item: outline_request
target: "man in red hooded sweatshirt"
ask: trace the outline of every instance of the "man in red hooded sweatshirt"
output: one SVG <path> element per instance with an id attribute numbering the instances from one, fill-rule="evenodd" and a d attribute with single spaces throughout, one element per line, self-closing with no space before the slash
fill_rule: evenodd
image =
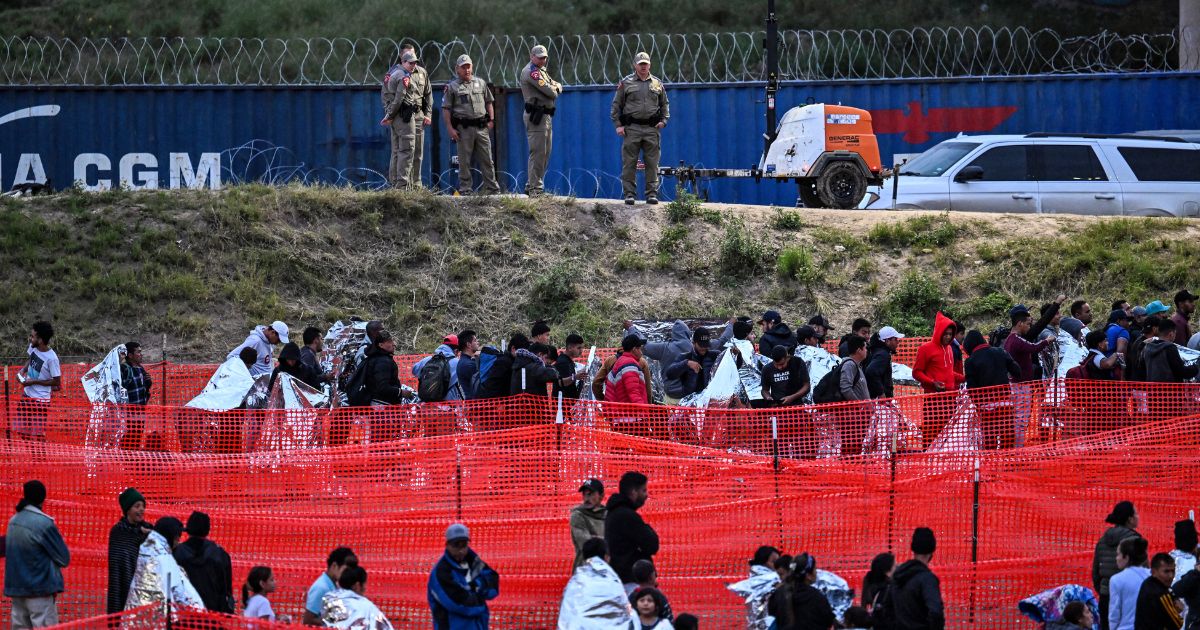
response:
<path id="1" fill-rule="evenodd" d="M 925 393 L 922 411 L 922 440 L 924 449 L 928 449 L 947 423 L 954 410 L 957 388 L 966 381 L 963 373 L 956 370 L 952 345 L 958 326 L 939 311 L 935 317 L 932 339 L 919 347 L 912 369 L 914 378 L 920 382 Z"/>

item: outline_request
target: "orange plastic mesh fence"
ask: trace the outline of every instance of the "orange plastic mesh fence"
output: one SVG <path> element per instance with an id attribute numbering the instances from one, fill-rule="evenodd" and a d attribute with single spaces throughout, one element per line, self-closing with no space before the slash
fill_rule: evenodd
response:
<path id="1" fill-rule="evenodd" d="M 573 556 L 567 519 L 582 479 L 601 478 L 611 490 L 622 472 L 637 469 L 650 477 L 650 499 L 641 512 L 661 535 L 660 584 L 676 611 L 698 613 L 707 627 L 736 628 L 744 610 L 725 585 L 746 576 L 748 558 L 759 544 L 774 544 L 789 553 L 812 552 L 822 568 L 834 571 L 858 587 L 873 555 L 890 549 L 904 560 L 912 528 L 929 525 L 939 536 L 933 568 L 940 576 L 950 627 L 1015 628 L 1033 626 L 1015 613 L 1019 599 L 1062 583 L 1090 584 L 1091 554 L 1114 502 L 1134 500 L 1153 552 L 1171 548 L 1172 525 L 1200 501 L 1200 493 L 1189 474 L 1200 462 L 1198 416 L 1151 422 L 1009 450 L 774 462 L 771 457 L 631 436 L 601 428 L 548 422 L 322 449 L 223 455 L 98 449 L 66 444 L 0 440 L 0 505 L 15 505 L 24 479 L 43 479 L 50 492 L 44 510 L 55 517 L 73 553 L 59 612 L 67 622 L 100 615 L 105 604 L 107 531 L 120 517 L 116 496 L 125 486 L 137 486 L 148 499 L 147 518 L 171 515 L 184 519 L 196 508 L 212 515 L 212 537 L 232 554 L 237 581 L 258 563 L 273 567 L 280 588 L 272 597 L 275 612 L 299 615 L 304 592 L 322 570 L 325 556 L 336 545 L 351 545 L 370 574 L 367 593 L 400 628 L 429 626 L 424 585 L 441 551 L 445 525 L 462 520 L 472 529 L 472 547 L 499 572 L 501 596 L 492 603 L 492 628 L 553 628 Z M 978 522 L 974 522 L 973 495 L 978 488 Z M 971 561 L 975 524 L 977 562 Z"/>
<path id="2" fill-rule="evenodd" d="M 1020 447 L 1082 436 L 1200 412 L 1200 385 L 1136 383 L 1064 379 L 982 389 L 906 396 L 888 400 L 773 409 L 674 407 L 563 400 L 560 417 L 565 424 L 606 429 L 683 444 L 774 455 L 773 431 L 777 431 L 780 457 L 802 459 L 833 456 L 933 450 L 937 452 Z M 180 452 L 230 453 L 299 449 L 498 430 L 555 423 L 560 415 L 558 401 L 542 396 L 525 395 L 500 399 L 334 409 L 248 410 L 209 412 L 183 407 L 98 405 L 55 397 L 47 407 L 10 396 L 3 407 L 4 427 L 23 434 L 31 433 L 29 426 L 44 424 L 48 441 L 72 445 Z"/>
<path id="3" fill-rule="evenodd" d="M 179 364 L 167 362 L 163 363 L 144 364 L 153 382 L 150 402 L 167 406 L 181 406 L 199 393 L 219 366 L 215 364 Z M 70 363 L 62 365 L 62 390 L 54 393 L 56 399 L 87 402 L 87 398 L 82 388 L 80 378 L 96 363 Z M 428 355 L 397 355 L 395 359 L 398 365 L 400 381 L 415 389 L 417 385 L 417 379 L 412 373 L 413 366 Z M 917 349 L 927 338 L 904 338 L 893 358 L 896 362 L 911 365 Z M 20 392 L 20 385 L 16 380 L 16 372 L 24 366 L 6 366 L 5 379 L 13 393 Z M 612 348 L 598 348 L 596 354 L 601 361 L 617 352 Z M 825 344 L 825 349 L 836 354 L 838 342 L 833 339 Z"/>

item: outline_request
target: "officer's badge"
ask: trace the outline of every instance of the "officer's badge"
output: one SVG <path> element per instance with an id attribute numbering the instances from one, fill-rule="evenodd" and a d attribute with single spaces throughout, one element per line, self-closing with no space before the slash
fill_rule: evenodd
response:
<path id="1" fill-rule="evenodd" d="M 538 81 L 539 86 L 544 86 L 546 85 L 546 81 L 543 79 L 542 79 Z"/>

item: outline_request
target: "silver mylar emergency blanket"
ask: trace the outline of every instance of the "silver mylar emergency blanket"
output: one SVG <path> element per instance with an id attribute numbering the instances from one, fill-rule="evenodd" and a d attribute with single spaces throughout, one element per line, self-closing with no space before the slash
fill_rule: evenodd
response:
<path id="1" fill-rule="evenodd" d="M 127 610 L 158 602 L 187 606 L 203 610 L 205 607 L 198 593 L 176 562 L 165 538 L 156 531 L 151 531 L 140 547 L 135 570 L 125 608 Z"/>
<path id="2" fill-rule="evenodd" d="M 854 592 L 849 586 L 846 580 L 834 573 L 820 569 L 816 569 L 816 579 L 813 586 L 824 595 L 829 602 L 838 622 L 842 622 L 845 612 L 853 603 Z"/>
<path id="3" fill-rule="evenodd" d="M 679 406 L 705 408 L 715 405 L 725 407 L 735 396 L 746 400 L 758 400 L 762 398 L 761 389 L 760 355 L 756 353 L 753 344 L 746 340 L 731 340 L 720 356 L 709 380 L 708 386 L 701 392 L 684 397 Z M 737 347 L 744 360 L 741 369 L 737 365 L 737 358 L 729 351 L 729 347 Z"/>
<path id="4" fill-rule="evenodd" d="M 768 567 L 756 565 L 750 567 L 750 577 L 744 580 L 730 584 L 726 587 L 743 599 L 746 607 L 746 630 L 767 630 L 772 627 L 774 619 L 768 612 L 769 599 L 779 585 L 780 580 L 776 571 Z"/>
<path id="5" fill-rule="evenodd" d="M 811 398 L 811 392 L 828 372 L 836 368 L 840 363 L 841 359 L 821 347 L 805 345 L 802 344 L 796 348 L 794 355 L 804 360 L 808 369 L 810 380 L 810 396 L 805 399 Z M 918 383 L 913 376 L 911 367 L 898 362 L 892 361 L 892 376 L 894 384 L 916 386 Z"/>
<path id="6" fill-rule="evenodd" d="M 325 627 L 338 628 L 344 630 L 391 630 L 392 626 L 386 616 L 367 598 L 347 589 L 338 588 L 325 595 L 322 601 L 322 609 L 320 618 Z"/>
<path id="7" fill-rule="evenodd" d="M 576 569 L 564 590 L 557 626 L 558 630 L 630 630 L 636 627 L 629 599 L 617 574 L 602 558 L 594 557 Z"/>
<path id="8" fill-rule="evenodd" d="M 723 320 L 707 319 L 643 320 L 631 320 L 631 327 L 627 330 L 626 334 L 634 333 L 651 343 L 668 343 L 673 341 L 672 332 L 676 323 L 683 323 L 691 331 L 701 328 L 709 330 L 715 340 L 721 335 L 727 322 Z M 665 388 L 662 374 L 669 365 L 664 365 L 658 360 L 646 357 L 647 363 L 650 369 L 652 384 L 652 404 L 662 404 Z"/>
<path id="9" fill-rule="evenodd" d="M 187 407 L 210 411 L 226 411 L 241 406 L 255 384 L 255 379 L 251 376 L 247 367 L 239 358 L 235 357 L 228 360 L 220 366 L 203 389 L 201 393 L 184 405 Z"/>
<path id="10" fill-rule="evenodd" d="M 246 450 L 283 450 L 308 447 L 316 445 L 320 436 L 320 409 L 329 408 L 330 391 L 327 387 L 317 390 L 292 375 L 280 372 L 271 392 L 264 395 L 270 377 L 259 377 L 247 400 L 247 408 L 256 408 L 270 410 L 263 417 L 254 420 L 261 420 L 261 425 L 256 422 L 247 427 Z M 251 406 L 251 400 L 262 406 Z"/>
<path id="11" fill-rule="evenodd" d="M 112 447 L 116 445 L 124 429 L 124 410 L 119 406 L 128 402 L 127 392 L 121 385 L 120 359 L 127 353 L 123 344 L 113 348 L 102 361 L 85 373 L 81 379 L 81 384 L 92 406 L 89 415 L 89 422 L 84 444 L 91 447 Z"/>

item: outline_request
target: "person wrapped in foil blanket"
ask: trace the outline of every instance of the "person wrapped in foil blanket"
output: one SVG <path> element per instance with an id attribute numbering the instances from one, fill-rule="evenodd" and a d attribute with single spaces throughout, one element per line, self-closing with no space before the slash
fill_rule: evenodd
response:
<path id="1" fill-rule="evenodd" d="M 631 630 L 636 627 L 629 599 L 615 570 L 600 557 L 591 557 L 582 565 L 577 568 L 564 590 L 557 626 L 558 630 Z"/>

